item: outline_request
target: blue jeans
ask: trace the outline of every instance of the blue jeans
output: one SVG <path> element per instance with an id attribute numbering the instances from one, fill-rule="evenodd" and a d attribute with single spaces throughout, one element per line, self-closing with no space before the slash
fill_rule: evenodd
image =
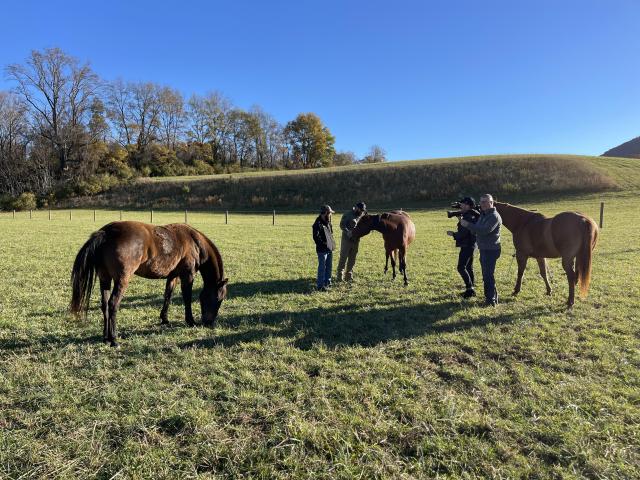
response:
<path id="1" fill-rule="evenodd" d="M 318 289 L 331 285 L 332 261 L 332 253 L 330 250 L 329 252 L 317 253 L 318 257 L 317 284 Z"/>
<path id="2" fill-rule="evenodd" d="M 497 261 L 501 254 L 500 246 L 498 249 L 492 250 L 480 250 L 480 260 L 482 271 L 485 299 L 487 303 L 498 303 L 498 293 L 496 287 L 494 274 Z"/>

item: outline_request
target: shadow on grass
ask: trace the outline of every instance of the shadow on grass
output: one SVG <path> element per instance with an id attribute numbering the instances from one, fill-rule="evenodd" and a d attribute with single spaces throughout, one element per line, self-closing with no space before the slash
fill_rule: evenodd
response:
<path id="1" fill-rule="evenodd" d="M 179 348 L 212 348 L 218 346 L 232 347 L 239 344 L 262 341 L 267 338 L 279 337 L 291 339 L 295 347 L 305 350 L 319 343 L 329 348 L 357 345 L 369 347 L 389 341 L 412 338 L 420 336 L 446 333 L 480 327 L 490 324 L 506 324 L 518 319 L 518 313 L 501 312 L 501 307 L 484 309 L 475 319 L 448 321 L 456 312 L 469 308 L 457 302 L 447 302 L 406 306 L 389 306 L 367 309 L 366 305 L 342 306 L 319 308 L 298 312 L 277 311 L 263 315 L 226 317 L 222 316 L 219 320 L 220 324 L 238 332 L 182 343 Z M 528 309 L 528 315 L 536 315 L 543 307 Z"/>
<path id="2" fill-rule="evenodd" d="M 182 343 L 179 348 L 210 348 L 221 345 L 227 347 L 245 343 L 258 342 L 271 337 L 289 338 L 294 346 L 301 349 L 308 349 L 317 344 L 323 344 L 330 348 L 349 345 L 372 346 L 388 341 L 451 332 L 494 324 L 505 324 L 517 320 L 517 313 L 504 312 L 508 305 L 469 312 L 472 318 L 452 321 L 451 317 L 460 311 L 469 309 L 477 303 L 460 303 L 448 296 L 432 299 L 428 303 L 404 305 L 402 298 L 395 297 L 379 301 L 374 305 L 367 305 L 366 300 L 361 303 L 350 305 L 328 305 L 298 312 L 284 311 L 269 312 L 264 314 L 226 316 L 223 311 L 217 322 L 235 333 L 216 335 L 214 329 L 209 338 Z M 88 343 L 101 343 L 102 321 L 91 327 L 97 330 L 95 334 L 78 336 L 78 332 L 58 335 L 52 333 L 28 339 L 0 339 L 0 350 L 47 350 Z M 306 277 L 293 280 L 273 280 L 261 282 L 246 282 L 234 284 L 232 291 L 234 296 L 250 297 L 256 294 L 307 293 L 312 290 L 312 281 Z M 168 326 L 152 325 L 128 326 L 118 332 L 119 337 L 124 340 L 130 337 L 157 335 L 170 330 L 189 327 L 179 320 L 175 320 Z M 124 298 L 124 304 L 127 309 L 143 306 L 156 306 L 159 312 L 163 297 L 159 294 Z M 539 315 L 544 306 L 530 308 L 527 312 L 528 317 Z M 173 301 L 174 309 L 182 309 L 182 299 L 177 294 Z M 197 299 L 198 291 L 194 291 L 193 299 Z"/>
<path id="3" fill-rule="evenodd" d="M 228 299 L 237 298 L 244 298 L 251 297 L 258 294 L 265 295 L 292 294 L 299 294 L 308 293 L 313 290 L 314 280 L 308 277 L 289 280 L 272 280 L 252 282 L 238 282 L 230 283 L 228 289 Z M 129 296 L 125 293 L 122 303 L 126 308 L 145 307 L 154 307 L 160 310 L 163 304 L 164 283 L 157 282 L 159 286 L 157 295 L 139 295 Z M 172 305 L 182 307 L 184 305 L 180 291 L 179 284 L 174 291 L 172 298 Z M 201 288 L 197 288 L 193 290 L 192 297 L 193 301 L 197 303 Z"/>

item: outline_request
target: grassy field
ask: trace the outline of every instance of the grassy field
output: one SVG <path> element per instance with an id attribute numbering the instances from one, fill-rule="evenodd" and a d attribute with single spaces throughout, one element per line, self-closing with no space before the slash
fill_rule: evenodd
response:
<path id="1" fill-rule="evenodd" d="M 640 344 L 638 302 L 640 295 L 640 227 L 637 218 L 637 200 L 632 194 L 611 194 L 525 204 L 548 214 L 577 209 L 597 219 L 601 197 L 607 200 L 605 223 L 595 255 L 591 294 L 568 313 L 564 308 L 567 286 L 558 260 L 551 261 L 553 296 L 548 298 L 532 261 L 517 301 L 509 296 L 516 274 L 509 234 L 505 232 L 503 253 L 496 272 L 503 303 L 494 311 L 460 299 L 461 282 L 455 269 L 457 251 L 444 232 L 456 224 L 440 210 L 412 210 L 418 234 L 408 256 L 409 288 L 382 275 L 384 259 L 381 237 L 376 233 L 362 239 L 354 285 L 339 285 L 327 293 L 312 292 L 316 261 L 310 234 L 313 215 L 282 215 L 274 227 L 269 216 L 233 215 L 228 226 L 221 215 L 191 214 L 189 222 L 212 238 L 221 250 L 230 282 L 230 298 L 223 304 L 216 329 L 185 327 L 180 295 L 174 297 L 170 328 L 160 328 L 158 319 L 164 282 L 134 278 L 125 297 L 119 317 L 120 349 L 112 349 L 100 343 L 101 323 L 96 292 L 87 322 L 73 320 L 66 311 L 70 296 L 69 275 L 74 255 L 93 229 L 118 217 L 118 212 L 98 211 L 96 224 L 91 211 L 76 211 L 71 222 L 65 212 L 47 213 L 0 215 L 0 478 L 186 478 L 198 476 L 226 478 L 640 478 Z M 182 222 L 182 213 L 156 212 L 155 223 Z M 147 220 L 148 212 L 124 212 L 125 219 Z"/>

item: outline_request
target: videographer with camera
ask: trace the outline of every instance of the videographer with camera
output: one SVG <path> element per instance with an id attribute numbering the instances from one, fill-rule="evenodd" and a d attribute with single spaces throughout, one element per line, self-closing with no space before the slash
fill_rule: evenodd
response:
<path id="1" fill-rule="evenodd" d="M 497 261 L 501 254 L 500 231 L 502 220 L 494 205 L 493 197 L 489 194 L 483 194 L 480 199 L 481 216 L 476 223 L 469 222 L 464 219 L 460 220 L 461 225 L 476 234 L 476 238 L 480 254 L 480 261 L 482 269 L 485 299 L 487 306 L 496 306 L 498 303 L 498 293 L 496 287 L 494 274 Z"/>
<path id="2" fill-rule="evenodd" d="M 465 284 L 466 290 L 462 294 L 463 298 L 469 298 L 476 295 L 474 287 L 475 285 L 473 267 L 474 253 L 476 246 L 476 235 L 467 228 L 462 225 L 460 220 L 457 225 L 457 232 L 451 231 L 447 231 L 447 235 L 452 236 L 456 243 L 456 247 L 460 247 L 457 269 Z M 476 222 L 480 215 L 476 208 L 474 199 L 470 197 L 465 197 L 458 202 L 451 203 L 452 208 L 457 208 L 460 210 L 447 212 L 448 219 L 457 216 L 461 220 L 465 220 L 472 223 Z"/>

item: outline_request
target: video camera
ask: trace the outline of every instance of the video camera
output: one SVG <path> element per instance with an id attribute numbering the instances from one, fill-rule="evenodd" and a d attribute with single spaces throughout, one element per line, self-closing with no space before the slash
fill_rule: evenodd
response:
<path id="1" fill-rule="evenodd" d="M 460 211 L 462 200 L 459 201 L 456 201 L 451 203 L 449 207 L 459 209 L 457 210 L 448 210 L 447 213 L 447 218 L 457 217 L 461 217 L 464 212 Z M 474 216 L 478 217 L 480 216 L 480 212 L 473 208 L 470 210 Z"/>

